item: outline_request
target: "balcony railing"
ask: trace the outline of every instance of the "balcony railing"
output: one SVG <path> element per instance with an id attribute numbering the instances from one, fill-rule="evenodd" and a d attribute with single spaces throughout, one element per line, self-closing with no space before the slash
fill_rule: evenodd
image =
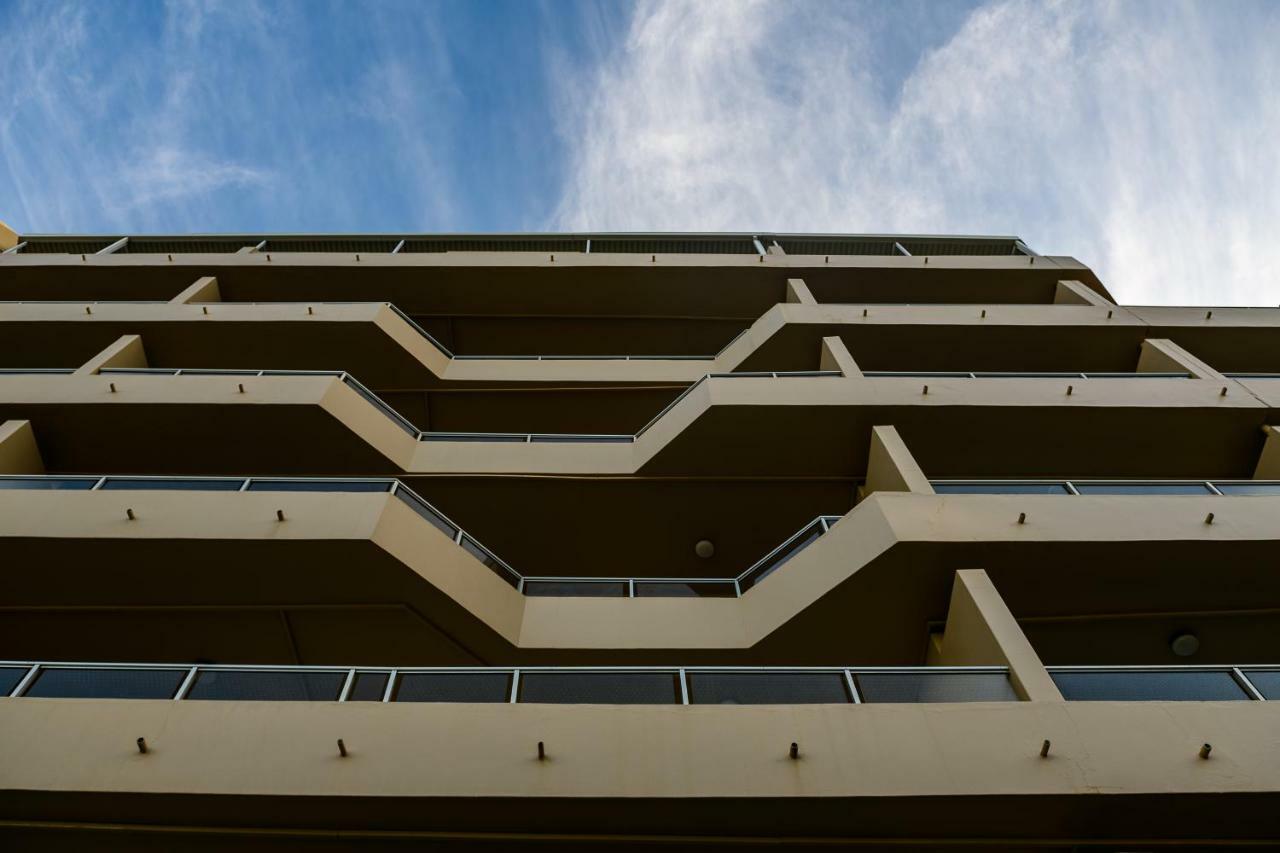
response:
<path id="1" fill-rule="evenodd" d="M 1231 666 L 1227 665 L 1174 665 L 1170 666 L 1057 666 L 1046 668 L 1066 700 L 1085 701 L 1221 701 L 1248 700 L 1263 701 L 1280 698 L 1280 667 L 1260 665 Z"/>
<path id="2" fill-rule="evenodd" d="M 701 233 L 600 233 L 452 234 L 272 235 L 254 234 L 192 235 L 31 235 L 2 254 L 165 254 L 198 253 L 234 254 L 238 252 L 402 254 L 460 252 L 597 254 L 601 253 L 766 255 L 775 246 L 788 254 L 813 255 L 909 256 L 913 255 L 1030 256 L 1036 255 L 1017 237 L 993 236 Z"/>
<path id="3" fill-rule="evenodd" d="M 419 441 L 526 443 L 632 443 L 696 387 L 709 378 L 746 377 L 750 378 L 815 377 L 841 376 L 840 371 L 807 371 L 707 374 L 688 387 L 635 434 L 459 432 L 425 431 L 420 429 L 346 371 L 304 370 L 203 369 L 173 368 L 102 368 L 99 372 L 106 375 L 229 376 L 262 377 L 267 376 L 336 376 L 394 421 L 398 427 Z M 74 372 L 73 370 L 22 370 L 17 372 Z"/>
<path id="4" fill-rule="evenodd" d="M 892 668 L 832 667 L 559 667 L 479 668 L 267 666 L 38 662 L 0 662 L 0 697 L 243 701 L 406 702 L 649 705 L 762 705 L 1018 701 L 1004 667 L 914 667 Z"/>
<path id="5" fill-rule="evenodd" d="M 1069 495 L 1104 495 L 1271 496 L 1280 495 L 1280 481 L 1248 480 L 1084 480 L 1021 479 L 998 480 L 931 480 L 935 494 L 1046 494 Z"/>
<path id="6" fill-rule="evenodd" d="M 327 478 L 123 476 L 35 475 L 0 475 L 0 491 L 17 489 L 40 490 L 117 491 L 326 492 L 389 492 L 521 593 L 532 596 L 609 597 L 645 598 L 650 597 L 739 597 L 825 533 L 841 516 L 828 515 L 815 518 L 739 575 L 726 578 L 637 577 L 537 577 L 522 575 L 407 486 L 395 478 Z"/>
<path id="7" fill-rule="evenodd" d="M 1170 379 L 1191 378 L 1190 372 L 1079 372 L 1017 371 L 863 371 L 863 376 L 871 378 L 1043 378 L 1070 379 L 1134 379 L 1139 378 Z"/>

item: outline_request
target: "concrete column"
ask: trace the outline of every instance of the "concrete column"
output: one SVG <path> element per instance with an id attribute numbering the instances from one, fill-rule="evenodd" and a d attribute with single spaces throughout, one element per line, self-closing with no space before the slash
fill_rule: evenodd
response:
<path id="1" fill-rule="evenodd" d="M 10 420 L 0 423 L 0 474 L 41 474 L 46 471 L 29 420 Z"/>
<path id="2" fill-rule="evenodd" d="M 136 335 L 125 335 L 118 339 L 75 371 L 75 375 L 89 375 L 96 374 L 104 367 L 134 368 L 147 367 L 148 363 L 140 336 Z"/>
<path id="3" fill-rule="evenodd" d="M 809 305 L 814 305 L 818 304 L 816 300 L 812 295 L 806 284 L 802 279 L 791 278 L 786 280 L 786 303 Z"/>
<path id="4" fill-rule="evenodd" d="M 1257 465 L 1253 474 L 1253 479 L 1264 480 L 1280 479 L 1280 428 L 1268 425 L 1261 428 L 1266 437 Z"/>
<path id="5" fill-rule="evenodd" d="M 862 493 L 863 497 L 882 491 L 910 492 L 917 494 L 935 494 L 930 483 L 893 426 L 876 426 L 872 428 L 866 480 Z"/>
<path id="6" fill-rule="evenodd" d="M 1059 281 L 1056 286 L 1054 304 L 1094 305 L 1102 307 L 1115 308 L 1114 304 L 1082 282 L 1074 281 Z"/>
<path id="7" fill-rule="evenodd" d="M 824 371 L 831 370 L 839 370 L 845 377 L 862 378 L 863 374 L 840 337 L 836 336 L 825 337 L 821 340 L 820 361 L 819 369 Z"/>
<path id="8" fill-rule="evenodd" d="M 1151 372 L 1188 372 L 1195 378 L 1226 382 L 1226 377 L 1169 339 L 1145 339 L 1141 345 L 1139 359 L 1136 369 L 1138 373 Z"/>
<path id="9" fill-rule="evenodd" d="M 19 241 L 18 234 L 14 231 L 2 221 L 0 221 L 0 252 L 16 246 Z"/>
<path id="10" fill-rule="evenodd" d="M 946 666 L 1001 665 L 1009 667 L 1010 681 L 1019 697 L 1028 701 L 1063 701 L 1062 695 L 1048 674 L 1035 651 L 984 570 L 975 569 L 956 571 L 944 634 L 929 646 L 929 664 Z"/>
<path id="11" fill-rule="evenodd" d="M 206 276 L 198 279 L 169 301 L 173 304 L 204 303 L 220 302 L 221 298 L 217 278 L 210 276 Z"/>

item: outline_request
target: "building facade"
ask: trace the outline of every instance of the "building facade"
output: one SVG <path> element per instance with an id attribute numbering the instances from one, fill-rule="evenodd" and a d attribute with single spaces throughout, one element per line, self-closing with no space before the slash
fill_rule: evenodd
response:
<path id="1" fill-rule="evenodd" d="M 412 847 L 708 849 L 738 846 L 1134 850 L 1275 844 L 1280 824 L 1280 648 L 1280 308 L 1122 307 L 1083 263 L 1036 253 L 1014 237 L 733 234 L 26 236 L 0 227 L 0 841 L 19 849 L 350 849 Z"/>

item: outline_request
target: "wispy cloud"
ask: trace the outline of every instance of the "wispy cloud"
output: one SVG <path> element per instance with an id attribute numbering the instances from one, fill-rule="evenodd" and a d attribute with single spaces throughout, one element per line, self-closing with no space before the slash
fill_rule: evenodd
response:
<path id="1" fill-rule="evenodd" d="M 1280 161 L 1273 141 L 1280 136 L 1279 13 L 1265 3 L 1216 4 L 992 1 L 974 9 L 944 38 L 924 45 L 896 32 L 891 5 L 683 1 L 640 6 L 623 48 L 600 66 L 581 110 L 567 117 L 563 133 L 573 142 L 568 181 L 553 223 L 566 228 L 841 230 L 1018 233 L 1042 251 L 1074 254 L 1096 268 L 1125 301 L 1274 304 L 1280 300 Z M 901 71 L 888 67 L 878 46 L 892 34 L 905 44 Z"/>

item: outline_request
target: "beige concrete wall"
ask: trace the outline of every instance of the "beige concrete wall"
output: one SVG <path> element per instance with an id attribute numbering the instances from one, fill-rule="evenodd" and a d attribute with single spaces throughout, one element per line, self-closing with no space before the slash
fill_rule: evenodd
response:
<path id="1" fill-rule="evenodd" d="M 932 486 L 894 427 L 890 426 L 877 426 L 872 428 L 866 480 L 863 492 L 865 496 L 881 491 L 902 491 L 930 495 L 934 493 Z"/>
<path id="2" fill-rule="evenodd" d="M 11 228 L 2 221 L 0 221 L 0 251 L 11 248 L 19 242 L 18 234 Z"/>
<path id="3" fill-rule="evenodd" d="M 205 276 L 196 280 L 193 284 L 186 288 L 169 301 L 174 304 L 205 303 L 214 303 L 222 301 L 216 277 Z"/>
<path id="4" fill-rule="evenodd" d="M 1137 368 L 1137 372 L 1188 372 L 1194 378 L 1226 383 L 1228 380 L 1222 374 L 1169 339 L 1148 338 L 1142 342 Z"/>
<path id="5" fill-rule="evenodd" d="M 0 699 L 0 787 L 8 791 L 141 792 L 274 796 L 671 798 L 682 797 L 924 797 L 1006 795 L 1027 799 L 1050 794 L 1088 794 L 1092 798 L 1138 794 L 1276 793 L 1280 788 L 1279 705 L 1259 702 L 1021 703 L 813 706 L 591 706 L 424 704 Z M 549 761 L 536 760 L 536 742 L 545 742 Z M 341 736 L 351 753 L 340 759 L 334 743 Z M 1210 761 L 1196 753 L 1206 741 L 1214 746 Z M 1038 755 L 1045 738 L 1054 746 L 1047 760 Z M 792 741 L 801 749 L 798 762 L 787 759 Z M 150 752 L 141 756 L 134 745 L 145 736 Z"/>
<path id="6" fill-rule="evenodd" d="M 88 376 L 98 374 L 102 368 L 144 368 L 149 365 L 141 337 L 137 335 L 127 335 L 121 337 L 76 370 L 76 375 Z"/>
<path id="7" fill-rule="evenodd" d="M 839 370 L 845 377 L 856 378 L 862 378 L 863 374 L 841 338 L 837 336 L 822 337 L 820 351 L 819 370 Z"/>
<path id="8" fill-rule="evenodd" d="M 1032 701 L 1062 701 L 1063 697 L 985 571 L 978 569 L 956 571 L 945 630 L 936 656 L 930 656 L 929 663 L 944 666 L 1001 665 L 1009 667 L 1010 680 L 1021 699 Z"/>
<path id="9" fill-rule="evenodd" d="M 1261 428 L 1265 438 L 1263 448 L 1253 475 L 1254 479 L 1280 479 L 1280 429 L 1269 425 Z"/>
<path id="10" fill-rule="evenodd" d="M 0 423 L 0 474 L 42 474 L 45 470 L 34 432 L 29 421 L 23 420 L 11 420 Z"/>

